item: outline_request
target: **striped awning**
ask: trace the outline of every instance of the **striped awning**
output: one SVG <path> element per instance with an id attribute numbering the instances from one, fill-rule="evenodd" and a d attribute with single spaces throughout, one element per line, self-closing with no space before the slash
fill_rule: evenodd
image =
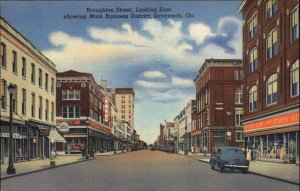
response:
<path id="1" fill-rule="evenodd" d="M 53 140 L 55 142 L 61 142 L 66 143 L 66 140 L 60 135 L 56 129 L 52 128 L 51 127 L 50 132 L 48 137 L 50 141 Z"/>
<path id="2" fill-rule="evenodd" d="M 9 132 L 10 127 L 6 126 L 1 126 L 0 131 L 0 137 L 5 138 L 9 138 L 10 136 L 10 130 Z M 17 132 L 15 127 L 13 127 L 13 138 L 16 139 L 22 139 L 22 136 Z"/>

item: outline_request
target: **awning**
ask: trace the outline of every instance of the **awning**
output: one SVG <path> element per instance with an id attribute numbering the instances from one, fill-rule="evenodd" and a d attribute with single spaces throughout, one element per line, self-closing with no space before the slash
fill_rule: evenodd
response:
<path id="1" fill-rule="evenodd" d="M 11 137 L 10 136 L 9 128 L 11 127 L 3 126 L 2 126 L 0 130 L 1 134 L 0 132 L 0 137 L 7 138 Z M 13 127 L 13 138 L 16 139 L 22 139 L 22 136 L 17 132 L 15 127 Z"/>
<path id="2" fill-rule="evenodd" d="M 56 129 L 51 128 L 50 131 L 49 135 L 48 137 L 50 141 L 53 140 L 55 142 L 61 142 L 66 143 L 66 140 L 58 133 Z"/>

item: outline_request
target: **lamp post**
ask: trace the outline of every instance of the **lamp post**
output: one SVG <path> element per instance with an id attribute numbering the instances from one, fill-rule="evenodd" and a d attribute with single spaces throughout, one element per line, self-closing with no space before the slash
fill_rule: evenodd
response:
<path id="1" fill-rule="evenodd" d="M 87 127 L 87 132 L 86 147 L 86 153 L 85 153 L 86 155 L 86 159 L 89 159 L 89 132 L 88 125 L 89 127 L 88 123 L 89 125 L 89 119 L 88 117 L 86 121 Z"/>
<path id="2" fill-rule="evenodd" d="M 229 144 L 231 136 L 230 128 L 229 121 L 231 120 L 229 120 L 231 116 L 232 113 L 229 111 L 226 112 L 228 121 L 227 130 L 226 136 L 227 140 L 227 146 L 229 146 Z"/>
<path id="3" fill-rule="evenodd" d="M 16 87 L 10 83 L 11 84 L 7 87 L 8 89 L 9 94 L 10 98 L 10 131 L 9 148 L 9 165 L 7 169 L 7 174 L 14 174 L 16 173 L 16 169 L 14 168 L 13 161 L 13 129 L 13 109 L 12 98 L 14 93 L 16 89 Z"/>

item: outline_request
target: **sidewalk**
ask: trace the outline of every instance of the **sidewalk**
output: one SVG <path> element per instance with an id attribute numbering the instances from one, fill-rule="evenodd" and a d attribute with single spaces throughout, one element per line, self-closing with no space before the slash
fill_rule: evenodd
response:
<path id="1" fill-rule="evenodd" d="M 69 155 L 64 155 L 58 156 L 55 160 L 56 167 L 51 167 L 50 164 L 50 160 L 49 158 L 43 159 L 20 162 L 14 163 L 14 166 L 16 170 L 16 174 L 11 175 L 6 173 L 8 165 L 7 163 L 3 164 L 1 164 L 1 179 L 5 179 L 8 178 L 27 174 L 40 171 L 45 170 L 52 168 L 63 166 L 80 162 L 91 160 L 93 160 L 93 158 L 87 159 L 80 154 L 73 154 Z M 112 152 L 98 153 L 95 154 L 95 156 L 109 156 L 114 155 L 114 154 L 113 150 Z M 122 151 L 116 151 L 116 154 L 122 153 Z"/>
<path id="2" fill-rule="evenodd" d="M 287 164 L 277 163 L 258 161 L 250 161 L 249 172 L 255 174 L 275 179 L 280 180 L 287 182 L 294 183 L 299 185 L 299 168 L 300 167 L 295 164 Z M 199 161 L 209 163 L 210 158 L 200 158 Z"/>

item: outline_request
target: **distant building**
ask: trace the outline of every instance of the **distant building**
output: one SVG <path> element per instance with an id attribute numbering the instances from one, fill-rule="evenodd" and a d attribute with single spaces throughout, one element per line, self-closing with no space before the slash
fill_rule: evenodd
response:
<path id="1" fill-rule="evenodd" d="M 238 59 L 206 59 L 199 71 L 197 76 L 194 81 L 196 88 L 196 106 L 197 110 L 196 123 L 196 134 L 201 135 L 196 139 L 200 140 L 200 148 L 206 147 L 210 153 L 213 147 L 230 146 L 240 146 L 244 144 L 242 122 L 241 120 L 243 115 L 243 92 L 242 87 L 243 71 L 242 60 Z M 231 132 L 227 134 L 228 131 Z"/>
<path id="2" fill-rule="evenodd" d="M 247 145 L 251 147 L 256 147 L 258 151 L 257 153 L 259 158 L 271 158 L 279 160 L 286 160 L 295 161 L 299 156 L 300 149 L 299 142 L 299 42 L 299 0 L 293 0 L 285 1 L 273 0 L 257 1 L 243 0 L 238 11 L 243 15 L 243 58 L 245 78 L 243 82 L 244 100 L 244 114 L 243 123 Z"/>

